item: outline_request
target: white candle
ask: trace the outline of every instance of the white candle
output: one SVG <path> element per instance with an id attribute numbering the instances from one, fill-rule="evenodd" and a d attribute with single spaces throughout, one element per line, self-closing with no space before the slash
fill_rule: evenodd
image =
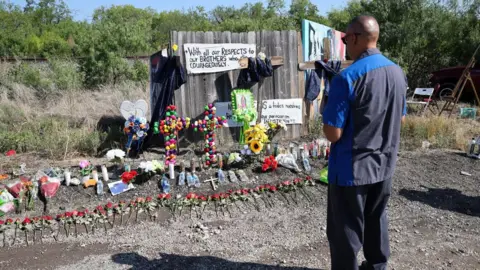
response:
<path id="1" fill-rule="evenodd" d="M 169 165 L 169 173 L 170 179 L 175 179 L 174 166 L 173 162 L 172 164 L 171 162 Z"/>
<path id="2" fill-rule="evenodd" d="M 97 170 L 93 170 L 92 172 L 92 176 L 95 181 L 98 182 L 99 181 L 98 174 Z"/>
<path id="3" fill-rule="evenodd" d="M 65 182 L 66 186 L 70 186 L 71 178 L 71 172 L 69 172 L 68 170 L 64 172 Z"/>
<path id="4" fill-rule="evenodd" d="M 101 168 L 102 173 L 103 181 L 107 181 L 105 182 L 109 181 L 109 178 L 107 169 L 105 165 L 102 165 Z"/>

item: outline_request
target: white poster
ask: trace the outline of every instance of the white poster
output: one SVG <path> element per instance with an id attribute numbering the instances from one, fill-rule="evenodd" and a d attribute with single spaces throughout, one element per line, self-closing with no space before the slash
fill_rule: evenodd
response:
<path id="1" fill-rule="evenodd" d="M 303 116 L 302 118 L 303 110 L 303 103 L 302 99 L 275 99 L 273 100 L 264 100 L 262 103 L 262 109 L 261 122 L 265 124 L 265 123 L 270 122 L 277 122 L 283 121 L 287 124 L 302 124 Z"/>
<path id="2" fill-rule="evenodd" d="M 233 113 L 232 112 L 232 106 L 231 102 L 217 102 L 215 103 L 216 111 L 216 116 L 225 116 L 228 121 L 228 126 L 231 127 L 241 127 L 242 125 L 243 124 L 232 120 Z M 255 125 L 256 123 L 257 122 L 253 121 L 249 124 L 251 125 Z M 255 103 L 255 108 L 256 106 L 256 101 Z"/>
<path id="3" fill-rule="evenodd" d="M 183 44 L 186 62 L 186 69 L 189 74 L 210 73 L 240 69 L 239 59 L 247 57 L 256 57 L 256 44 L 226 43 L 223 44 Z"/>

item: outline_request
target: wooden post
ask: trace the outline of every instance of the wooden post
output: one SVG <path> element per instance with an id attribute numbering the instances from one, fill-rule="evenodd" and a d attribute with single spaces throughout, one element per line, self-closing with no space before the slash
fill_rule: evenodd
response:
<path id="1" fill-rule="evenodd" d="M 305 74 L 302 70 L 298 70 L 298 84 L 299 94 L 300 96 L 303 100 L 303 120 L 302 131 L 303 135 L 308 135 L 310 126 L 309 123 L 310 105 L 308 101 L 304 98 L 305 96 Z M 297 57 L 299 61 L 304 59 L 303 58 L 303 53 L 302 36 L 301 32 L 297 32 Z"/>

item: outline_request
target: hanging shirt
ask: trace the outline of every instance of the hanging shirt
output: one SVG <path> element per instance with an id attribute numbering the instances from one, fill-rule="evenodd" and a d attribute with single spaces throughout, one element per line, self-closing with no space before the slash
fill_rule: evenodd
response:
<path id="1" fill-rule="evenodd" d="M 172 56 L 168 56 L 166 57 L 160 54 L 156 69 L 152 75 L 151 90 L 151 99 L 152 109 L 151 122 L 153 127 L 153 123 L 165 118 L 166 108 L 169 105 L 173 104 L 174 91 L 180 88 L 184 84 L 186 83 L 186 74 L 184 68 L 179 62 L 178 57 Z"/>

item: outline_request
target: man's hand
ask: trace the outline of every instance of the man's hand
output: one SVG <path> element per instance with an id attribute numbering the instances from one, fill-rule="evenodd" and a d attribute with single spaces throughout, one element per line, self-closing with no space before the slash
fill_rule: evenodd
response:
<path id="1" fill-rule="evenodd" d="M 341 137 L 344 129 L 338 128 L 324 124 L 323 126 L 323 130 L 326 137 L 329 142 L 334 143 L 337 142 Z"/>
<path id="2" fill-rule="evenodd" d="M 406 116 L 404 116 L 406 115 L 402 116 L 401 120 L 401 124 L 404 125 L 406 120 Z"/>

